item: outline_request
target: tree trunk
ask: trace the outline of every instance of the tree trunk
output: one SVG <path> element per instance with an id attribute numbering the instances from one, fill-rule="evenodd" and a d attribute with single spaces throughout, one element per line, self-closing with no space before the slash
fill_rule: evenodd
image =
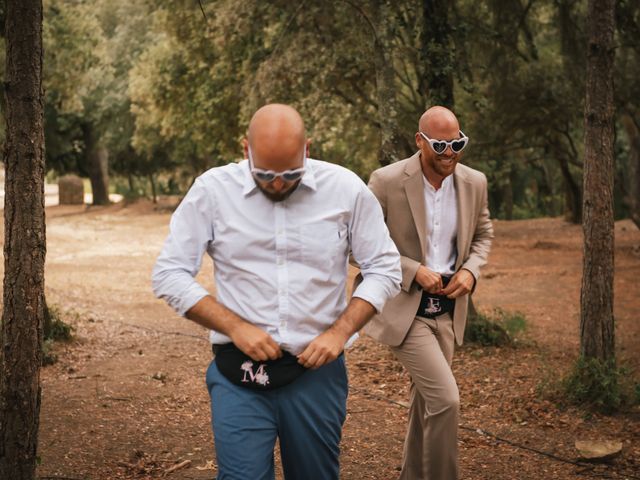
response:
<path id="1" fill-rule="evenodd" d="M 515 174 L 514 169 L 512 164 L 510 164 L 506 175 L 505 176 L 505 183 L 503 187 L 504 215 L 506 220 L 513 220 L 514 198 L 514 178 Z"/>
<path id="2" fill-rule="evenodd" d="M 100 142 L 93 125 L 85 122 L 82 127 L 85 145 L 85 153 L 88 164 L 88 171 L 92 188 L 93 201 L 92 205 L 105 205 L 109 204 L 108 191 L 109 178 L 108 173 L 108 162 L 109 154 L 107 149 Z"/>
<path id="3" fill-rule="evenodd" d="M 379 163 L 383 166 L 394 162 L 404 157 L 403 136 L 399 129 L 400 123 L 399 119 L 400 107 L 397 100 L 396 93 L 393 47 L 393 31 L 394 23 L 391 18 L 393 13 L 388 1 L 373 2 L 373 17 L 375 24 L 374 33 L 375 37 L 374 50 L 374 58 L 376 74 L 376 92 L 381 142 L 379 156 Z"/>
<path id="4" fill-rule="evenodd" d="M 569 163 L 564 153 L 560 152 L 557 156 L 564 183 L 565 205 L 565 215 L 567 220 L 573 223 L 578 224 L 582 222 L 583 214 L 583 194 L 578 184 L 571 173 L 569 166 Z"/>
<path id="5" fill-rule="evenodd" d="M 588 13 L 588 35 L 585 114 L 585 146 L 583 206 L 584 256 L 581 298 L 581 354 L 588 358 L 594 358 L 602 361 L 615 360 L 614 322 L 613 311 L 614 244 L 613 230 L 614 226 L 613 206 L 614 136 L 614 108 L 613 85 L 614 60 L 615 0 L 589 0 Z"/>
<path id="6" fill-rule="evenodd" d="M 149 179 L 152 192 L 152 202 L 157 205 L 157 195 L 156 184 L 153 173 L 149 173 L 148 177 Z"/>
<path id="7" fill-rule="evenodd" d="M 452 109 L 454 104 L 453 83 L 453 75 L 455 58 L 453 54 L 453 44 L 451 36 L 452 29 L 449 23 L 448 14 L 451 2 L 444 0 L 422 0 L 423 19 L 421 35 L 421 49 L 420 56 L 426 72 L 420 82 L 420 92 L 428 98 L 426 109 L 437 104 Z"/>
<path id="8" fill-rule="evenodd" d="M 626 202 L 628 206 L 631 218 L 636 225 L 640 228 L 640 130 L 632 117 L 628 114 L 622 115 L 622 123 L 627 134 L 629 141 L 630 150 L 629 157 L 629 193 Z"/>
<path id="9" fill-rule="evenodd" d="M 2 325 L 0 335 L 0 479 L 30 480 L 35 478 L 40 402 L 40 389 L 39 374 L 41 364 L 44 311 L 44 265 L 46 249 L 45 233 L 44 186 L 45 159 L 44 152 L 42 67 L 43 58 L 42 39 L 42 0 L 6 0 L 6 63 L 5 86 L 6 101 L 5 188 L 5 207 L 4 280 Z"/>

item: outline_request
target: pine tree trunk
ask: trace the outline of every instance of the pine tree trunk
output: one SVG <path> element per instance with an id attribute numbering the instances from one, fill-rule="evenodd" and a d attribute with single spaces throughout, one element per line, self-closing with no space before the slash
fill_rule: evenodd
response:
<path id="1" fill-rule="evenodd" d="M 581 354 L 588 358 L 595 358 L 603 361 L 615 359 L 614 340 L 613 293 L 614 259 L 613 215 L 614 127 L 614 100 L 613 93 L 615 9 L 615 0 L 590 0 L 588 8 L 588 36 L 585 115 L 585 149 L 583 203 L 584 258 L 581 298 Z"/>
<path id="2" fill-rule="evenodd" d="M 2 324 L 0 338 L 0 479 L 33 480 L 35 476 L 40 403 L 39 369 L 41 364 L 44 309 L 44 263 L 46 251 L 44 197 L 44 148 L 42 70 L 42 0 L 6 0 L 6 63 L 5 86 L 6 90 L 5 201 L 4 283 Z"/>
<path id="3" fill-rule="evenodd" d="M 563 179 L 565 199 L 565 218 L 572 223 L 578 224 L 582 222 L 583 216 L 583 195 L 578 184 L 571 173 L 568 160 L 563 153 L 558 153 L 558 161 Z"/>
<path id="4" fill-rule="evenodd" d="M 152 192 L 152 202 L 157 205 L 157 192 L 155 179 L 153 173 L 150 173 L 148 176 L 149 179 Z"/>
<path id="5" fill-rule="evenodd" d="M 383 0 L 379 2 L 373 2 L 373 8 L 372 17 L 375 23 L 374 59 L 376 74 L 376 98 L 378 106 L 378 117 L 380 125 L 380 134 L 381 142 L 379 156 L 379 163 L 383 166 L 394 162 L 402 158 L 406 155 L 403 133 L 399 129 L 400 123 L 399 119 L 400 107 L 397 100 L 396 93 L 393 47 L 393 22 L 391 18 L 393 14 L 388 0 Z"/>
<path id="6" fill-rule="evenodd" d="M 109 178 L 108 173 L 108 164 L 109 152 L 100 142 L 93 125 L 86 123 L 82 126 L 85 145 L 85 153 L 88 164 L 88 171 L 92 188 L 93 205 L 105 205 L 109 204 L 108 191 Z"/>
<path id="7" fill-rule="evenodd" d="M 632 117 L 625 113 L 622 117 L 622 123 L 627 134 L 630 146 L 628 179 L 629 183 L 628 196 L 626 203 L 629 209 L 631 218 L 636 225 L 640 228 L 640 130 Z"/>
<path id="8" fill-rule="evenodd" d="M 451 34 L 452 30 L 447 17 L 451 2 L 446 0 L 423 0 L 422 4 L 423 16 L 423 25 L 421 33 L 421 59 L 426 70 L 425 74 L 420 83 L 420 93 L 425 94 L 429 100 L 426 108 L 436 105 L 441 105 L 451 109 L 454 103 L 453 81 L 454 64 L 455 60 Z"/>

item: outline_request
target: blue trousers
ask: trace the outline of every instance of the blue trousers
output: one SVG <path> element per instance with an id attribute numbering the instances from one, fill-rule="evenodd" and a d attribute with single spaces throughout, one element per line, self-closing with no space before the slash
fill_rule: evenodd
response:
<path id="1" fill-rule="evenodd" d="M 339 448 L 342 426 L 345 420 L 348 385 L 343 354 L 336 360 L 316 370 L 309 370 L 291 384 L 274 390 L 262 392 L 251 390 L 232 384 L 219 371 L 214 360 L 209 365 L 206 376 L 207 386 L 211 397 L 212 423 L 218 467 L 217 480 L 274 480 L 274 450 L 276 439 L 279 438 L 283 471 L 286 480 L 339 480 Z"/>

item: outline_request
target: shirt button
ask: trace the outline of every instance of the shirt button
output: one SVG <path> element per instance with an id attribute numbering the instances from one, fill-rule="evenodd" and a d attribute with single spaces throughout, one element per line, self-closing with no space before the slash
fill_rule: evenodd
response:
<path id="1" fill-rule="evenodd" d="M 284 263 L 284 259 L 282 257 L 278 257 L 277 260 L 277 265 L 283 265 Z"/>

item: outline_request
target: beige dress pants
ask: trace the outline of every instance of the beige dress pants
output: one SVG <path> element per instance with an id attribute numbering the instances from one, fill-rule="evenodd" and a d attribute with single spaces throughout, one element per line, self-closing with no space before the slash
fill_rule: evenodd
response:
<path id="1" fill-rule="evenodd" d="M 459 402 L 459 394 L 457 385 L 451 370 L 451 365 L 454 347 L 454 335 L 452 318 L 448 313 L 432 319 L 416 317 L 403 343 L 397 347 L 391 347 L 394 353 L 410 374 L 411 380 L 409 422 L 404 446 L 403 461 L 400 480 L 454 480 L 458 478 L 457 437 Z"/>

